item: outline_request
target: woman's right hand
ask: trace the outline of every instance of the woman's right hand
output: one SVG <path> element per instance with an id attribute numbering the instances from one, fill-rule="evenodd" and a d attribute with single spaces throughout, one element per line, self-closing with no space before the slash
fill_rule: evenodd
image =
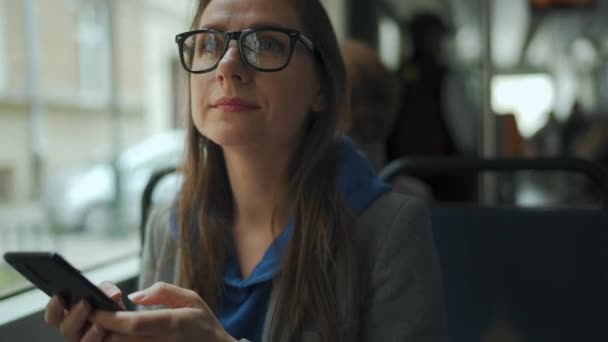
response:
<path id="1" fill-rule="evenodd" d="M 76 304 L 68 312 L 65 308 L 65 305 L 59 295 L 54 295 L 47 305 L 45 313 L 45 319 L 46 323 L 58 329 L 62 336 L 68 341 L 84 341 L 82 342 L 102 341 L 104 337 L 105 333 L 102 328 L 89 322 L 89 318 L 93 314 L 93 310 L 89 303 L 82 301 Z M 121 291 L 117 286 L 110 282 L 105 281 L 100 284 L 99 288 L 122 308 L 126 309 L 121 299 Z"/>

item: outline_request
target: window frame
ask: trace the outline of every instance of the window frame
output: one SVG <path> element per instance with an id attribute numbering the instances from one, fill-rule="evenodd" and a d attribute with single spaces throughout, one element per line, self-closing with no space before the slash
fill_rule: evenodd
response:
<path id="1" fill-rule="evenodd" d="M 78 57 L 79 73 L 79 91 L 82 99 L 89 103 L 99 107 L 105 106 L 109 103 L 111 95 L 111 41 L 109 25 L 111 24 L 110 15 L 110 9 L 106 1 L 85 0 L 80 2 L 78 9 L 77 30 Z M 96 36 L 97 41 L 94 40 Z"/>
<path id="2" fill-rule="evenodd" d="M 7 86 L 7 71 L 6 64 L 7 60 L 6 55 L 6 40 L 5 36 L 6 30 L 5 26 L 6 20 L 4 20 L 6 16 L 6 5 L 5 0 L 0 0 L 0 95 L 4 94 L 6 90 Z"/>

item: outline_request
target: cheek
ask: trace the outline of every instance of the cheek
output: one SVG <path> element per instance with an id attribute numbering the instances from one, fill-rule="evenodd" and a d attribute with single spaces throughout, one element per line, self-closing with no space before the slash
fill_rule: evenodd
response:
<path id="1" fill-rule="evenodd" d="M 269 94 L 275 94 L 276 100 L 274 101 L 276 105 L 275 114 L 281 117 L 274 119 L 284 125 L 288 125 L 296 129 L 300 126 L 303 126 L 311 110 L 315 94 L 315 85 L 310 75 L 299 73 L 287 73 L 281 80 L 274 83 L 275 85 Z"/>
<path id="2" fill-rule="evenodd" d="M 302 87 L 291 84 L 287 84 L 282 87 L 276 89 L 273 93 L 279 95 L 273 102 L 273 107 L 271 111 L 272 118 L 271 119 L 275 126 L 275 130 L 279 132 L 279 134 L 290 136 L 301 130 L 305 124 L 310 111 L 309 103 L 303 93 Z"/>
<path id="3" fill-rule="evenodd" d="M 207 105 L 208 95 L 208 91 L 209 87 L 204 85 L 206 84 L 203 79 L 197 75 L 192 77 L 190 83 L 190 92 L 192 113 L 191 113 L 193 121 L 196 127 L 200 133 L 204 134 L 203 129 L 204 126 L 203 123 L 205 119 L 205 109 Z"/>

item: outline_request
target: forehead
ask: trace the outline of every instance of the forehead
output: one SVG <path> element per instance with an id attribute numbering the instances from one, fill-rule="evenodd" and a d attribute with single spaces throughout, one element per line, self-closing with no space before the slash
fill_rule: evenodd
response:
<path id="1" fill-rule="evenodd" d="M 285 0 L 212 0 L 204 11 L 198 26 L 218 29 L 228 31 L 234 31 L 241 30 L 258 26 L 277 26 L 295 29 L 302 30 L 302 24 L 294 6 L 293 1 Z"/>

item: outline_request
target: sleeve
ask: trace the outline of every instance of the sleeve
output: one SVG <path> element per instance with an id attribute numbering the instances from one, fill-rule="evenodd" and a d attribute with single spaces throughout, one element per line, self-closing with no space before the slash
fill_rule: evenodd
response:
<path id="1" fill-rule="evenodd" d="M 363 312 L 363 341 L 443 342 L 448 340 L 447 335 L 440 270 L 432 235 L 428 211 L 421 201 L 409 198 L 399 209 L 381 243 L 373 263 L 368 295 Z"/>
<path id="2" fill-rule="evenodd" d="M 169 237 L 166 231 L 169 227 L 169 208 L 159 208 L 152 211 L 145 228 L 145 235 L 140 267 L 140 273 L 138 281 L 138 289 L 144 289 L 159 281 L 171 282 L 172 277 L 165 275 L 169 271 L 162 268 L 162 259 L 166 258 L 166 252 Z M 153 306 L 147 307 L 139 305 L 138 310 L 147 310 L 157 308 Z M 168 268 L 172 271 L 172 267 Z"/>
<path id="3" fill-rule="evenodd" d="M 143 289 L 153 284 L 156 265 L 157 255 L 158 251 L 156 250 L 155 235 L 156 230 L 155 228 L 158 224 L 158 219 L 160 215 L 160 210 L 155 210 L 151 213 L 145 228 L 145 235 L 140 268 L 140 275 L 138 281 L 138 289 Z"/>

